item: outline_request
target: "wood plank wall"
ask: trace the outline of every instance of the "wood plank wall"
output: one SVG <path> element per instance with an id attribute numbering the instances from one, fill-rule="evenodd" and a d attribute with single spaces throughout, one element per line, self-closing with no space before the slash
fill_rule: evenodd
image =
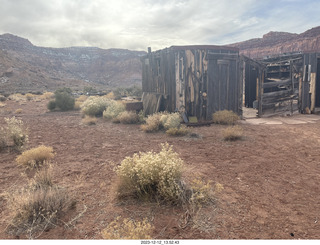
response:
<path id="1" fill-rule="evenodd" d="M 238 50 L 224 48 L 220 50 L 216 48 L 213 50 L 207 47 L 193 47 L 187 48 L 173 47 L 154 52 L 149 52 L 148 55 L 142 58 L 142 88 L 145 95 L 150 98 L 150 94 L 161 94 L 164 98 L 164 109 L 170 112 L 178 110 L 181 112 L 184 110 L 188 117 L 197 117 L 198 120 L 211 120 L 214 112 L 225 109 L 234 111 L 238 114 L 242 114 L 242 80 L 239 71 L 239 57 Z M 147 101 L 157 101 L 152 98 Z"/>

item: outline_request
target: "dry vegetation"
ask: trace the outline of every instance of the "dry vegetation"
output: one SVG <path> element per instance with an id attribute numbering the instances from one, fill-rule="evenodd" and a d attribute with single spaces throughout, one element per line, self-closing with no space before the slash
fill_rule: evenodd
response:
<path id="1" fill-rule="evenodd" d="M 27 168 L 38 168 L 40 167 L 47 162 L 49 162 L 54 157 L 53 148 L 51 147 L 43 146 L 44 145 L 31 149 L 24 152 L 19 156 L 18 156 L 16 160 L 18 164 Z"/>
<path id="2" fill-rule="evenodd" d="M 28 131 L 24 126 L 24 124 L 22 120 L 17 119 L 14 117 L 10 118 L 4 118 L 5 122 L 6 122 L 6 126 L 0 128 L 0 151 L 5 148 L 7 147 L 11 147 L 16 150 L 20 151 L 24 149 L 26 146 L 28 142 Z"/>
<path id="3" fill-rule="evenodd" d="M 7 157 L 2 162 L 3 177 L 0 182 L 4 191 L 0 194 L 1 212 L 4 220 L 9 222 L 4 237 L 14 237 L 35 239 L 35 238 L 138 239 L 215 238 L 219 239 L 259 237 L 259 233 L 269 234 L 269 238 L 278 238 L 270 235 L 280 231 L 273 227 L 285 226 L 291 222 L 289 218 L 282 222 L 282 217 L 289 213 L 305 225 L 310 221 L 310 217 L 296 215 L 292 210 L 296 210 L 298 206 L 289 206 L 302 195 L 290 192 L 293 182 L 281 182 L 282 178 L 273 177 L 289 165 L 286 160 L 282 160 L 279 169 L 269 172 L 275 165 L 273 160 L 271 165 L 261 155 L 268 142 L 274 140 L 272 134 L 259 132 L 258 136 L 255 130 L 244 126 L 229 126 L 237 123 L 238 116 L 226 111 L 213 115 L 215 122 L 223 125 L 213 125 L 203 128 L 192 128 L 193 134 L 181 123 L 180 115 L 176 113 L 159 113 L 149 116 L 144 125 L 114 125 L 110 121 L 126 124 L 142 123 L 143 119 L 142 113 L 128 112 L 123 110 L 122 104 L 105 97 L 93 97 L 81 96 L 76 100 L 81 108 L 81 113 L 76 111 L 52 113 L 44 109 L 29 116 L 30 111 L 38 109 L 34 107 L 21 106 L 20 102 L 37 104 L 35 96 L 28 95 L 17 95 L 10 97 L 17 99 L 16 107 L 12 107 L 12 101 L 7 102 L 13 114 L 18 109 L 23 107 L 23 114 L 19 115 L 26 122 L 13 117 L 4 119 L 0 132 L 0 149 L 10 149 L 0 152 Z M 276 209 L 272 206 L 267 215 L 262 211 L 276 198 L 280 203 L 291 193 L 293 199 L 286 199 L 286 205 Z M 75 202 L 74 194 L 78 201 L 88 206 L 88 213 L 83 213 Z M 33 169 L 34 173 L 31 177 L 22 173 L 26 169 L 18 167 L 15 161 L 21 166 Z M 254 140 L 234 141 L 243 138 L 243 131 Z M 274 151 L 278 153 L 287 144 L 277 144 Z M 286 194 L 275 193 L 280 183 Z M 141 132 L 140 127 L 146 132 L 162 131 L 167 133 L 147 134 Z M 254 146 L 259 153 L 255 157 L 251 150 Z M 20 149 L 23 153 L 11 152 L 11 148 Z M 178 138 L 169 136 L 187 135 L 191 137 Z M 306 155 L 304 165 L 312 161 Z M 45 104 L 54 94 L 47 94 Z M 159 143 L 166 142 L 158 152 Z M 25 125 L 31 126 L 32 131 L 28 132 Z M 312 148 L 304 150 L 312 155 Z M 38 129 L 38 120 L 44 124 Z M 53 177 L 56 170 L 61 171 L 61 175 L 57 174 Z M 270 137 L 263 141 L 259 137 Z M 314 166 L 310 174 L 318 169 Z M 259 180 L 257 173 L 263 173 Z M 267 188 L 268 192 L 263 193 L 263 188 Z M 52 147 L 41 145 L 49 143 Z M 55 158 L 55 165 L 50 161 Z M 272 211 L 279 215 L 272 216 Z M 256 231 L 251 237 L 251 230 Z M 305 167 L 298 170 L 305 171 Z M 289 211 L 283 212 L 286 207 Z"/>
<path id="4" fill-rule="evenodd" d="M 145 218 L 142 222 L 138 221 L 131 220 L 126 218 L 121 221 L 121 217 L 118 217 L 108 225 L 102 232 L 102 237 L 105 239 L 109 239 L 116 240 L 114 239 L 129 240 L 134 240 L 138 239 L 141 240 L 152 239 L 152 232 L 154 228 Z"/>
<path id="5" fill-rule="evenodd" d="M 240 126 L 236 125 L 237 126 L 231 126 L 224 129 L 222 133 L 225 140 L 233 141 L 242 139 L 243 135 L 243 130 Z"/>
<path id="6" fill-rule="evenodd" d="M 234 124 L 240 119 L 238 115 L 233 112 L 233 111 L 224 110 L 222 111 L 218 111 L 213 114 L 213 122 L 217 124 L 233 125 Z"/>

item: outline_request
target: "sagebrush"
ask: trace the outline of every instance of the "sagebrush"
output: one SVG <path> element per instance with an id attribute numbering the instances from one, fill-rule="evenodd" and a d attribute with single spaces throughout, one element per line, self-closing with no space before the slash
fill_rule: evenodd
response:
<path id="1" fill-rule="evenodd" d="M 146 120 L 146 124 L 142 125 L 141 126 L 142 130 L 146 132 L 156 132 L 160 130 L 167 130 L 171 128 L 179 128 L 181 123 L 181 118 L 179 113 L 178 113 L 159 112 L 152 115 L 149 115 Z"/>
<path id="2" fill-rule="evenodd" d="M 127 124 L 135 124 L 140 122 L 140 118 L 138 114 L 136 112 L 130 111 L 125 111 L 121 113 L 116 117 L 116 121 L 117 119 L 120 123 Z"/>
<path id="3" fill-rule="evenodd" d="M 120 102 L 114 100 L 110 100 L 110 102 L 106 109 L 103 113 L 103 118 L 109 120 L 110 120 L 117 117 L 119 114 L 125 111 L 125 105 Z"/>
<path id="4" fill-rule="evenodd" d="M 109 105 L 111 100 L 104 97 L 94 96 L 91 97 L 89 97 L 82 103 L 81 108 L 82 113 L 89 116 L 98 116 L 98 117 L 103 115 L 103 113 Z"/>
<path id="5" fill-rule="evenodd" d="M 136 198 L 147 199 L 159 198 L 163 200 L 174 202 L 180 202 L 181 190 L 179 183 L 182 171 L 183 163 L 178 154 L 173 151 L 172 147 L 167 144 L 161 144 L 162 148 L 159 153 L 151 152 L 135 154 L 131 157 L 126 157 L 116 169 L 116 172 L 119 179 L 119 197 L 131 196 Z"/>
<path id="6" fill-rule="evenodd" d="M 5 121 L 7 125 L 5 128 L 1 128 L 1 134 L 0 136 L 4 138 L 1 141 L 3 145 L 5 143 L 9 147 L 11 143 L 15 149 L 20 151 L 21 150 L 25 147 L 29 140 L 28 139 L 28 131 L 24 126 L 24 125 L 23 121 L 14 117 L 10 118 L 5 118 Z"/>

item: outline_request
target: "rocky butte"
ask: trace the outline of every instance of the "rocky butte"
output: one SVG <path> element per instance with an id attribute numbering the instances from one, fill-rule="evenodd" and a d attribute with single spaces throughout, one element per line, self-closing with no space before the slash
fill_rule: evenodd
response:
<path id="1" fill-rule="evenodd" d="M 0 91 L 13 92 L 24 92 L 33 91 L 54 90 L 62 86 L 66 86 L 82 90 L 83 87 L 90 86 L 102 89 L 120 87 L 128 87 L 136 85 L 141 86 L 141 66 L 140 57 L 147 53 L 142 51 L 133 51 L 122 49 L 102 49 L 93 47 L 50 48 L 34 46 L 29 40 L 10 34 L 0 35 Z"/>
<path id="2" fill-rule="evenodd" d="M 279 54 L 294 52 L 300 52 L 298 51 L 306 52 L 310 51 L 315 52 L 320 52 L 320 26 L 306 31 L 300 34 L 296 34 L 285 32 L 270 32 L 266 34 L 261 38 L 257 38 L 238 43 L 230 44 L 230 46 L 237 47 L 240 49 L 240 53 L 245 55 L 251 58 L 261 58 L 272 55 Z"/>

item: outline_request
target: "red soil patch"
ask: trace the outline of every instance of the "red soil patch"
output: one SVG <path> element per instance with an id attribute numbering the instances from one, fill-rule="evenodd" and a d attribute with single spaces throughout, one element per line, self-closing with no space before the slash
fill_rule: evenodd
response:
<path id="1" fill-rule="evenodd" d="M 81 112 L 47 112 L 46 105 L 47 101 L 39 102 L 28 102 L 24 106 L 12 101 L 5 101 L 6 106 L 0 109 L 0 125 L 4 125 L 4 117 L 15 116 L 22 119 L 29 129 L 29 148 L 42 144 L 53 147 L 56 154 L 54 161 L 55 170 L 55 183 L 66 186 L 77 201 L 76 210 L 64 217 L 64 223 L 69 221 L 85 210 L 83 214 L 68 226 L 61 225 L 43 233 L 39 238 L 44 239 L 101 239 L 101 232 L 116 216 L 129 217 L 137 219 L 148 217 L 156 228 L 153 235 L 154 239 L 320 239 L 320 212 L 320 168 L 319 159 L 320 126 L 319 122 L 296 125 L 243 125 L 245 137 L 242 141 L 228 142 L 224 141 L 221 133 L 225 126 L 215 125 L 193 128 L 192 132 L 201 136 L 200 138 L 182 137 L 170 137 L 163 133 L 148 134 L 143 132 L 138 125 L 127 125 L 115 124 L 99 119 L 96 125 L 91 126 L 81 125 Z M 129 200 L 124 204 L 118 203 L 115 197 L 115 175 L 112 163 L 118 164 L 126 157 L 140 151 L 160 151 L 160 143 L 168 142 L 185 162 L 186 176 L 190 178 L 198 174 L 206 180 L 222 184 L 225 188 L 216 198 L 215 204 L 205 208 L 191 219 L 189 214 L 183 208 L 147 203 L 136 203 Z M 5 151 L 0 153 L 0 193 L 13 188 L 19 188 L 26 184 L 26 179 L 21 176 L 22 170 L 15 162 L 18 153 Z M 5 232 L 8 220 L 8 210 L 4 198 L 0 195 L 0 239 L 16 239 Z M 23 109 L 22 114 L 13 114 L 18 107 Z"/>

